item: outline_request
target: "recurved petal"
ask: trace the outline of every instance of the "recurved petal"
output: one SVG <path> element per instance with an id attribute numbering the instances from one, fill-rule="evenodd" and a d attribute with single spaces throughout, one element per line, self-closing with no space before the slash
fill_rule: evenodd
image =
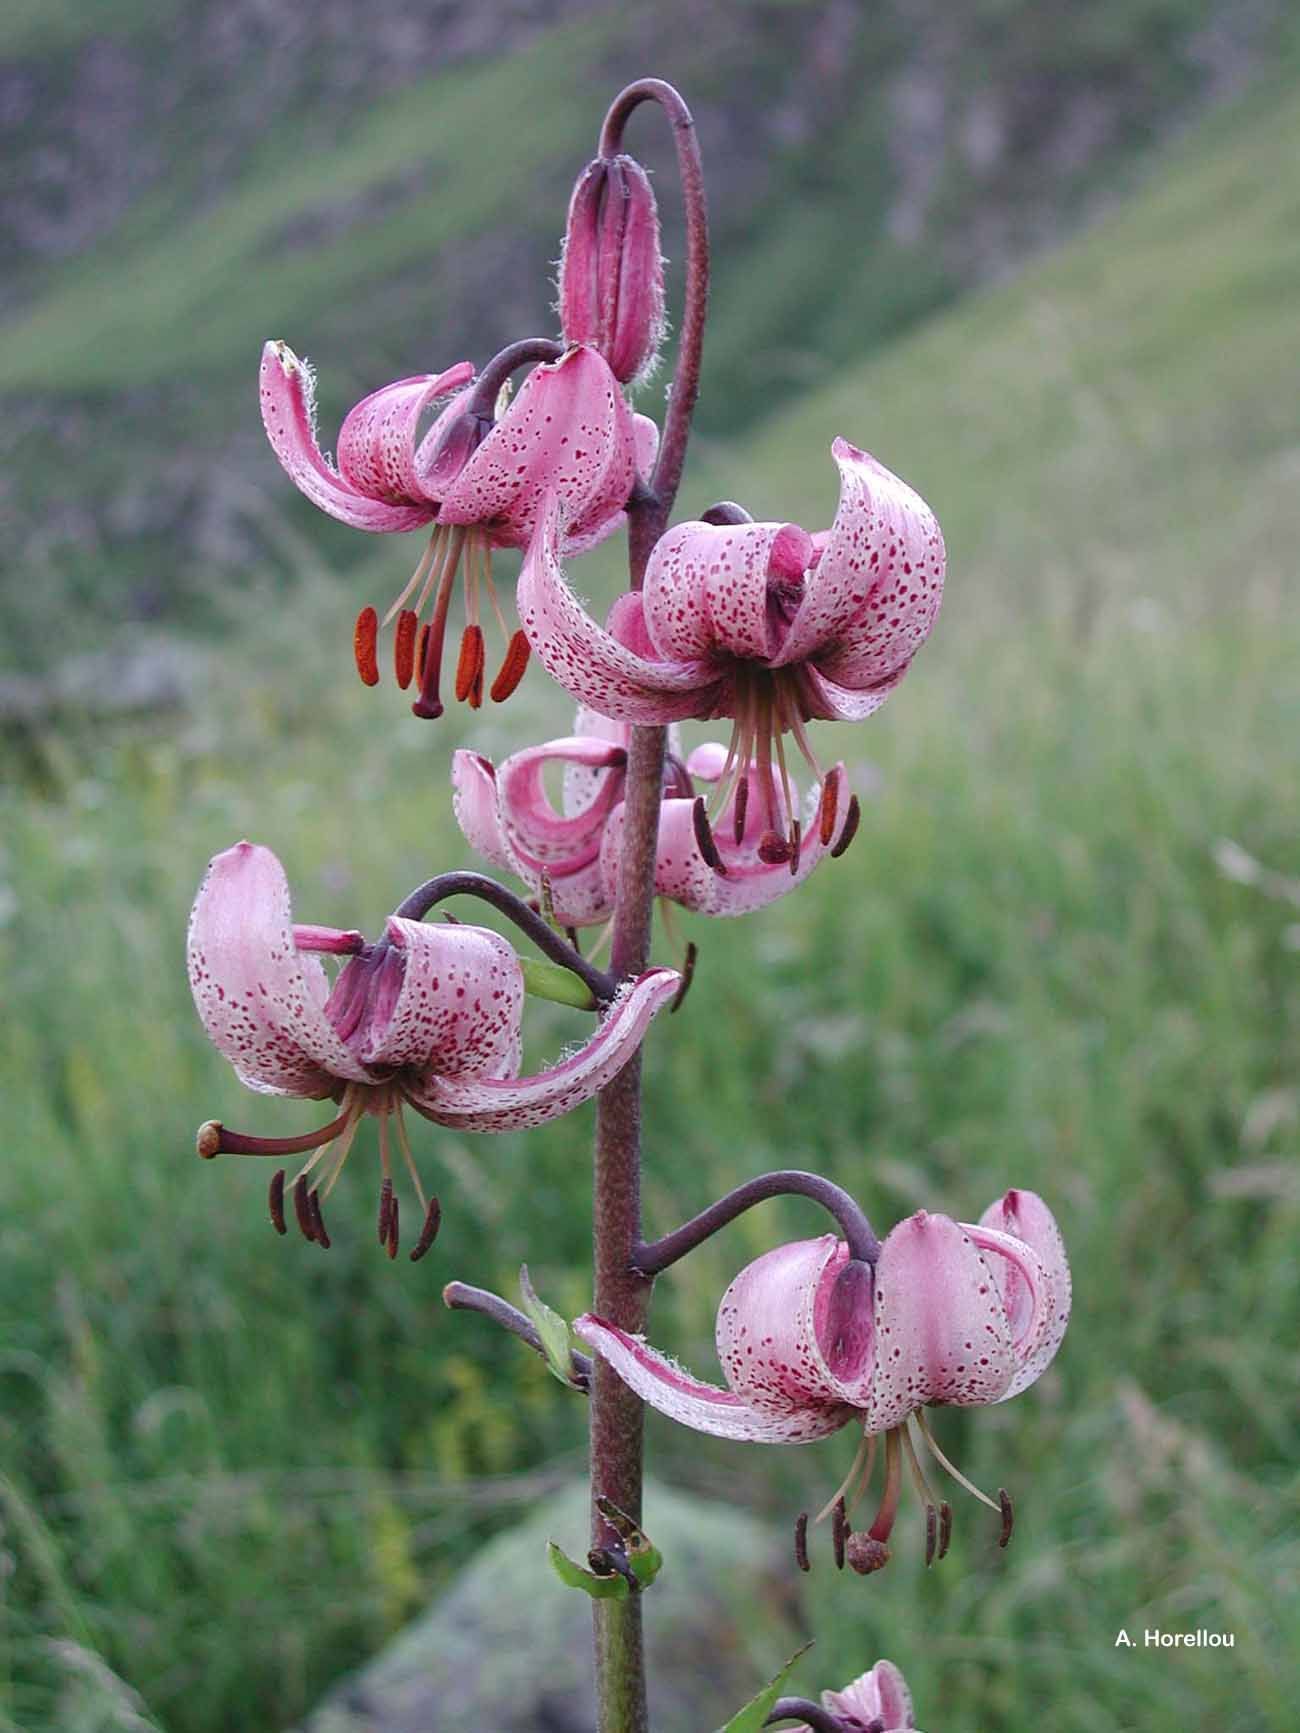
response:
<path id="1" fill-rule="evenodd" d="M 195 1003 L 208 1035 L 248 1085 L 263 1092 L 315 1097 L 332 1091 L 340 1080 L 368 1081 L 368 1071 L 339 1038 L 323 1010 L 325 975 L 317 957 L 300 954 L 294 946 L 289 886 L 280 862 L 270 850 L 244 841 L 213 857 L 191 913 L 187 946 L 188 973 Z"/>
<path id="2" fill-rule="evenodd" d="M 784 583 L 802 586 L 802 569 L 812 551 L 811 539 L 796 525 L 763 522 L 720 526 L 689 521 L 667 531 L 654 548 L 646 570 L 644 592 L 646 626 L 657 653 L 665 658 L 701 658 L 721 654 L 761 661 L 771 659 L 779 642 L 769 601 L 769 575 L 776 549 L 778 566 L 788 567 Z M 773 581 L 783 581 L 779 571 Z"/>
<path id="3" fill-rule="evenodd" d="M 926 1403 L 980 1404 L 996 1402 L 1006 1393 L 1018 1365 L 1012 1334 L 996 1283 L 969 1230 L 946 1216 L 920 1211 L 896 1226 L 885 1239 L 876 1269 L 875 1310 L 877 1357 L 866 1426 L 869 1432 L 883 1431 Z"/>
<path id="4" fill-rule="evenodd" d="M 853 1717 L 865 1727 L 874 1722 L 882 1722 L 884 1733 L 902 1733 L 915 1728 L 912 1697 L 900 1670 L 890 1662 L 882 1659 L 841 1692 L 823 1691 L 823 1706 L 834 1713 Z"/>
<path id="5" fill-rule="evenodd" d="M 581 813 L 600 795 L 606 780 L 604 771 L 573 762 L 565 766 L 561 804 L 563 812 L 570 817 Z M 607 718 L 588 708 L 580 707 L 576 713 L 572 731 L 574 735 L 627 749 L 631 741 L 631 725 Z"/>
<path id="6" fill-rule="evenodd" d="M 627 751 L 622 747 L 595 737 L 574 735 L 543 743 L 512 755 L 499 767 L 498 780 L 502 819 L 511 842 L 540 865 L 578 868 L 596 857 L 609 811 L 621 795 Z M 576 813 L 557 814 L 548 797 L 544 780 L 546 766 L 552 763 L 574 766 L 600 774 L 591 800 Z"/>
<path id="7" fill-rule="evenodd" d="M 405 532 L 429 521 L 430 513 L 426 506 L 399 505 L 364 495 L 337 473 L 320 451 L 315 430 L 314 378 L 310 369 L 284 342 L 269 342 L 264 345 L 259 376 L 260 403 L 264 427 L 275 454 L 292 481 L 317 507 L 352 527 L 374 532 Z"/>
<path id="8" fill-rule="evenodd" d="M 852 1417 L 849 1407 L 810 1406 L 788 1408 L 782 1412 L 758 1410 L 732 1392 L 697 1380 L 647 1343 L 590 1313 L 575 1320 L 575 1335 L 604 1358 L 623 1381 L 648 1404 L 673 1419 L 700 1432 L 735 1441 L 798 1443 L 826 1437 Z"/>
<path id="9" fill-rule="evenodd" d="M 1037 1257 L 1047 1287 L 1041 1303 L 1042 1331 L 1005 1393 L 1004 1399 L 1019 1393 L 1038 1378 L 1054 1358 L 1068 1326 L 1072 1296 L 1071 1276 L 1063 1240 L 1052 1212 L 1036 1192 L 1012 1188 L 982 1214 L 980 1226 L 1008 1235 L 1027 1246 Z M 1033 1304 L 1032 1282 L 1019 1261 L 1004 1257 L 986 1257 L 1001 1293 L 1012 1328 L 1023 1334 L 1023 1320 Z"/>
<path id="10" fill-rule="evenodd" d="M 815 664 L 810 662 L 800 671 L 808 716 L 821 720 L 861 721 L 867 718 L 882 706 L 898 685 L 906 672 L 906 666 L 889 677 L 859 688 L 842 685 L 826 677 Z"/>
<path id="11" fill-rule="evenodd" d="M 444 494 L 439 521 L 455 524 L 492 522 L 501 532 L 498 539 L 522 546 L 528 540 L 548 490 L 563 502 L 563 530 L 617 516 L 630 495 L 635 469 L 635 429 L 617 381 L 600 355 L 580 345 L 567 351 L 557 362 L 540 364 L 529 374 L 513 402 Z"/>
<path id="12" fill-rule="evenodd" d="M 515 872 L 516 866 L 501 824 L 496 770 L 488 758 L 469 749 L 458 749 L 454 752 L 451 773 L 453 812 L 465 838 L 478 853 L 493 864 Z"/>
<path id="13" fill-rule="evenodd" d="M 403 1085 L 413 1105 L 432 1120 L 470 1131 L 498 1132 L 521 1129 L 557 1118 L 592 1097 L 622 1069 L 640 1044 L 651 1021 L 674 996 L 681 979 L 675 970 L 653 969 L 639 977 L 616 999 L 593 1037 L 578 1053 L 537 1075 L 510 1080 L 463 1074 L 454 1077 L 430 1071 Z"/>
<path id="14" fill-rule="evenodd" d="M 831 450 L 840 472 L 841 494 L 836 516 L 816 564 L 807 575 L 803 600 L 776 660 L 778 664 L 794 663 L 829 649 L 829 659 L 817 658 L 831 680 L 857 687 L 903 670 L 931 629 L 941 600 L 945 567 L 944 545 L 936 518 L 919 495 L 872 456 L 838 437 Z"/>
<path id="15" fill-rule="evenodd" d="M 557 556 L 561 506 L 554 495 L 536 527 L 518 580 L 517 597 L 520 619 L 533 651 L 553 678 L 581 704 L 615 720 L 656 725 L 708 713 L 721 679 L 716 668 L 703 661 L 656 662 L 631 651 L 584 610 L 565 580 Z"/>
<path id="16" fill-rule="evenodd" d="M 716 1348 L 729 1387 L 759 1412 L 783 1413 L 793 1406 L 864 1406 L 873 1361 L 872 1282 L 867 1265 L 849 1263 L 847 1246 L 832 1233 L 819 1238 L 782 1244 L 747 1265 L 733 1280 L 720 1303 L 716 1326 Z"/>
<path id="17" fill-rule="evenodd" d="M 426 522 L 438 502 L 421 484 L 415 460 L 417 426 L 428 407 L 449 393 L 460 392 L 474 377 L 473 365 L 465 360 L 438 375 L 413 376 L 388 385 L 365 397 L 349 411 L 339 432 L 338 465 L 342 479 L 369 498 L 425 508 Z"/>
<path id="18" fill-rule="evenodd" d="M 460 924 L 428 924 L 392 916 L 387 923 L 387 936 L 404 962 L 400 987 L 392 1006 L 373 1018 L 361 1049 L 368 1062 L 377 1067 L 414 1067 L 423 1075 L 443 1074 L 496 1079 L 512 1077 L 517 1069 L 525 985 L 517 956 L 507 941 L 488 929 Z"/>

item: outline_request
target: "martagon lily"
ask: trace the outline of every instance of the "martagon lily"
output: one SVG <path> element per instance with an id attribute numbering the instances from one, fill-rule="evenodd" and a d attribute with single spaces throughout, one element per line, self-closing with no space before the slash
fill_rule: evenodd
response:
<path id="1" fill-rule="evenodd" d="M 399 687 L 418 680 L 417 715 L 441 715 L 439 682 L 449 604 L 459 574 L 464 573 L 467 620 L 457 664 L 456 695 L 476 708 L 483 700 L 485 658 L 480 612 L 490 605 L 508 645 L 490 694 L 501 702 L 515 689 L 528 661 L 528 640 L 508 624 L 492 580 L 492 549 L 527 545 L 548 490 L 556 498 L 557 535 L 569 555 L 588 550 L 619 528 L 638 472 L 652 468 L 659 433 L 653 421 L 631 412 L 606 361 L 591 347 L 576 345 L 533 369 L 509 407 L 495 417 L 496 404 L 479 405 L 472 364 L 463 361 L 440 373 L 408 377 L 373 392 L 348 411 L 338 437 L 337 464 L 321 452 L 315 429 L 314 374 L 284 342 L 267 342 L 261 360 L 260 393 L 263 423 L 274 452 L 290 478 L 315 505 L 348 526 L 372 532 L 399 532 L 434 525 L 419 565 L 385 616 L 395 621 L 394 666 Z M 366 684 L 378 683 L 377 612 L 369 606 L 358 615 L 354 642 L 358 669 Z"/>
<path id="2" fill-rule="evenodd" d="M 623 834 L 623 799 L 631 726 L 581 709 L 570 734 L 514 753 L 497 767 L 483 755 L 462 748 L 454 754 L 452 773 L 455 813 L 465 837 L 488 861 L 512 871 L 539 895 L 547 883 L 556 921 L 574 928 L 602 923 L 612 917 Z M 767 905 L 803 882 L 826 855 L 843 853 L 857 825 L 857 798 L 841 796 L 848 783 L 843 764 L 832 766 L 819 794 L 811 795 L 802 819 L 803 845 L 787 862 L 765 859 L 759 850 L 767 823 L 757 805 L 740 810 L 734 788 L 705 856 L 697 832 L 695 783 L 716 784 L 726 767 L 727 751 L 718 743 L 706 743 L 684 758 L 675 730 L 671 730 L 655 862 L 655 894 L 697 913 L 733 917 Z M 563 766 L 562 810 L 557 812 L 546 791 L 545 772 L 552 765 Z"/>
<path id="3" fill-rule="evenodd" d="M 831 529 L 813 536 L 792 522 L 688 522 L 672 528 L 655 544 L 641 590 L 618 598 L 603 629 L 578 602 L 561 570 L 563 511 L 557 500 L 537 524 L 516 589 L 520 617 L 533 649 L 550 674 L 580 703 L 619 721 L 644 724 L 731 717 L 733 738 L 713 797 L 714 817 L 735 797 L 744 811 L 751 802 L 762 814 L 761 856 L 769 862 L 788 861 L 799 846 L 785 760 L 784 735 L 791 734 L 820 785 L 826 781 L 804 725 L 815 719 L 861 720 L 876 710 L 901 681 L 939 612 L 945 571 L 945 546 L 933 512 L 911 488 L 867 453 L 839 438 L 830 448 L 840 474 L 840 502 Z"/>
<path id="4" fill-rule="evenodd" d="M 533 1076 L 519 1076 L 524 983 L 520 961 L 510 944 L 492 930 L 464 924 L 428 924 L 394 915 L 377 943 L 367 943 L 360 932 L 294 923 L 285 871 L 271 850 L 243 841 L 212 859 L 193 908 L 188 936 L 188 978 L 207 1034 L 249 1088 L 259 1093 L 335 1100 L 341 1111 L 328 1124 L 297 1138 L 265 1139 L 237 1133 L 214 1121 L 199 1132 L 199 1154 L 309 1155 L 291 1191 L 303 1232 L 328 1245 L 319 1207 L 339 1176 L 363 1116 L 378 1119 L 382 1177 L 380 1238 L 396 1255 L 398 1206 L 391 1182 L 389 1127 L 393 1126 L 429 1228 L 436 1202 L 426 1202 L 404 1127 L 404 1106 L 439 1124 L 474 1132 L 508 1132 L 552 1120 L 592 1097 L 628 1063 L 654 1017 L 676 993 L 681 977 L 672 969 L 654 968 L 627 985 L 609 1006 L 595 1034 L 576 1054 Z M 272 1218 L 283 1233 L 283 1174 L 272 1195 Z M 331 986 L 321 955 L 346 959 Z"/>
<path id="5" fill-rule="evenodd" d="M 927 1561 L 947 1550 L 951 1512 L 931 1491 L 912 1436 L 911 1422 L 938 1463 L 1003 1518 L 1002 1545 L 1010 1536 L 1012 1505 L 1004 1492 L 996 1503 L 965 1478 L 941 1451 L 925 1417 L 927 1406 L 998 1404 L 1025 1390 L 1055 1357 L 1069 1321 L 1071 1288 L 1066 1253 L 1053 1216 L 1041 1198 L 1027 1190 L 1010 1190 L 973 1225 L 922 1210 L 896 1226 L 882 1243 L 876 1266 L 850 1258 L 848 1245 L 833 1235 L 781 1245 L 748 1265 L 731 1283 L 718 1308 L 716 1342 L 728 1389 L 697 1381 L 644 1341 L 589 1313 L 576 1321 L 575 1331 L 647 1403 L 695 1430 L 734 1440 L 785 1443 L 812 1441 L 851 1423 L 862 1432 L 861 1445 L 842 1486 L 820 1515 L 827 1516 L 842 1497 L 850 1510 L 870 1480 L 879 1434 L 885 1437 L 884 1488 L 870 1528 L 848 1539 L 848 1562 L 864 1574 L 885 1564 L 898 1506 L 904 1460 L 927 1512 Z"/>

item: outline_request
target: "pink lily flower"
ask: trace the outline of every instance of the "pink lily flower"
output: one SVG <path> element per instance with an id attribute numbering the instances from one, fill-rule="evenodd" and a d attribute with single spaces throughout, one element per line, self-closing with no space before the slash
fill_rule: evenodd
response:
<path id="1" fill-rule="evenodd" d="M 766 819 L 765 856 L 788 859 L 796 841 L 785 828 L 794 810 L 788 794 L 783 737 L 791 733 L 819 784 L 824 780 L 804 727 L 812 719 L 861 720 L 878 708 L 898 685 L 935 621 L 942 593 L 946 553 L 937 521 L 923 499 L 867 453 L 838 438 L 830 448 L 840 471 L 841 497 L 831 530 L 813 536 L 794 523 L 680 524 L 661 537 L 649 560 L 643 590 L 618 598 L 603 629 L 582 607 L 563 577 L 559 506 L 539 522 L 519 579 L 516 598 L 528 640 L 550 674 L 580 703 L 623 722 L 649 724 L 729 716 L 735 724 L 719 798 L 752 783 Z"/>
<path id="2" fill-rule="evenodd" d="M 514 753 L 498 767 L 481 754 L 461 748 L 453 757 L 452 777 L 455 813 L 466 838 L 488 860 L 515 873 L 539 896 L 547 880 L 556 917 L 562 925 L 577 928 L 603 923 L 613 915 L 623 831 L 625 770 L 631 727 L 584 709 L 578 712 L 572 734 Z M 738 802 L 743 783 L 735 784 L 702 853 L 694 783 L 718 784 L 726 767 L 727 749 L 713 742 L 699 747 L 683 760 L 675 729 L 671 734 L 656 858 L 655 893 L 696 913 L 733 917 L 770 904 L 803 882 L 825 856 L 846 849 L 857 824 L 857 799 L 839 800 L 847 779 L 843 764 L 835 765 L 803 815 L 801 848 L 787 860 L 769 860 L 761 850 L 767 822 L 756 805 L 744 810 Z M 555 762 L 564 766 L 562 810 L 557 813 L 545 788 L 544 769 Z"/>
<path id="3" fill-rule="evenodd" d="M 846 1733 L 907 1733 L 916 1727 L 911 1694 L 901 1672 L 893 1663 L 883 1659 L 841 1691 L 822 1691 L 822 1707 L 840 1718 Z M 811 1733 L 806 1726 L 792 1729 L 790 1733 Z"/>
<path id="4" fill-rule="evenodd" d="M 1012 1510 L 1005 1491 L 995 1503 L 963 1476 L 939 1449 L 925 1416 L 927 1406 L 992 1404 L 1007 1400 L 1032 1384 L 1053 1360 L 1069 1321 L 1071 1285 L 1064 1245 L 1051 1212 L 1035 1193 L 1013 1189 L 972 1224 L 921 1211 L 896 1226 L 884 1240 L 876 1266 L 850 1260 L 847 1244 L 833 1235 L 781 1245 L 749 1264 L 731 1283 L 718 1309 L 716 1341 L 728 1388 L 698 1382 L 647 1343 L 588 1313 L 574 1329 L 647 1403 L 696 1430 L 735 1440 L 785 1443 L 815 1440 L 853 1423 L 863 1440 L 845 1481 L 818 1518 L 826 1517 L 843 1497 L 850 1508 L 869 1483 L 879 1434 L 885 1437 L 884 1491 L 876 1516 L 866 1533 L 848 1537 L 848 1561 L 863 1574 L 888 1562 L 887 1543 L 897 1512 L 904 1459 L 927 1512 L 927 1561 L 946 1552 L 952 1513 L 931 1491 L 912 1438 L 911 1421 L 937 1463 L 1003 1518 L 1002 1545 L 1011 1537 Z M 842 1546 L 843 1506 L 837 1511 L 837 1552 Z"/>
<path id="5" fill-rule="evenodd" d="M 426 1203 L 406 1134 L 402 1109 L 408 1105 L 425 1118 L 463 1131 L 504 1132 L 550 1121 L 590 1098 L 626 1065 L 656 1014 L 671 1000 L 681 979 L 674 970 L 654 968 L 625 987 L 582 1050 L 535 1076 L 519 1076 L 524 983 L 519 960 L 508 942 L 487 928 L 389 918 L 383 939 L 368 945 L 360 933 L 294 923 L 285 871 L 272 851 L 243 841 L 212 859 L 193 908 L 188 935 L 188 971 L 196 1006 L 210 1039 L 231 1062 L 242 1082 L 259 1093 L 335 1100 L 341 1112 L 324 1127 L 290 1140 L 249 1137 L 210 1121 L 199 1133 L 199 1153 L 311 1154 L 292 1188 L 300 1224 L 327 1245 L 318 1207 L 338 1179 L 363 1116 L 377 1117 L 382 1171 L 381 1238 L 396 1254 L 397 1202 L 391 1187 L 389 1125 L 393 1126 L 427 1221 L 433 1206 Z M 347 958 L 331 986 L 320 955 Z M 283 1233 L 283 1174 L 272 1218 Z"/>
<path id="6" fill-rule="evenodd" d="M 464 572 L 467 618 L 457 669 L 456 696 L 476 707 L 482 703 L 485 656 L 480 606 L 489 603 L 508 645 L 491 692 L 501 702 L 516 688 L 528 661 L 528 639 L 507 625 L 492 579 L 492 549 L 528 545 L 546 491 L 555 493 L 563 545 L 570 554 L 586 551 L 620 527 L 638 469 L 652 468 L 659 433 L 653 422 L 631 412 L 606 361 L 591 347 L 576 346 L 531 371 L 513 402 L 496 421 L 480 418 L 472 408 L 473 366 L 461 361 L 442 373 L 408 377 L 373 392 L 349 411 L 339 432 L 337 464 L 323 454 L 316 438 L 313 371 L 281 341 L 265 344 L 259 373 L 262 418 L 272 448 L 290 478 L 317 507 L 354 528 L 381 533 L 435 526 L 416 570 L 387 613 L 385 624 L 395 617 L 394 660 L 397 683 L 404 689 L 418 678 L 417 715 L 440 715 L 439 681 L 448 608 L 459 573 Z M 358 671 L 367 685 L 378 683 L 377 612 L 368 606 L 358 617 L 354 642 Z"/>

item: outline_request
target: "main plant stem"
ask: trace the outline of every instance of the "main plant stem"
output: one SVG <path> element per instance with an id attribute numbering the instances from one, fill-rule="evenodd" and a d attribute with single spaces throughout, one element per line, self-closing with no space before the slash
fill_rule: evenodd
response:
<path id="1" fill-rule="evenodd" d="M 642 102 L 653 101 L 663 108 L 673 127 L 686 212 L 686 293 L 679 351 L 655 473 L 628 509 L 631 588 L 640 589 L 651 549 L 667 525 L 681 475 L 698 388 L 708 281 L 708 237 L 702 172 L 693 119 L 677 91 L 659 80 L 642 80 L 624 90 L 609 109 L 599 144 L 604 156 L 618 153 L 626 119 Z M 620 1327 L 639 1334 L 644 1330 L 653 1282 L 635 1271 L 635 1253 L 641 1242 L 641 1057 L 639 1052 L 598 1098 L 593 1183 L 594 1311 Z M 611 970 L 617 979 L 643 971 L 649 957 L 653 913 L 655 857 L 662 792 L 666 733 L 662 727 L 637 727 L 633 732 L 626 774 L 624 839 L 614 921 Z M 637 1521 L 641 1521 L 644 1405 L 598 1356 L 593 1371 L 590 1404 L 590 1458 L 593 1547 L 607 1546 L 613 1537 L 593 1501 L 602 1494 Z M 598 1733 L 648 1733 L 640 1595 L 593 1601 Z"/>

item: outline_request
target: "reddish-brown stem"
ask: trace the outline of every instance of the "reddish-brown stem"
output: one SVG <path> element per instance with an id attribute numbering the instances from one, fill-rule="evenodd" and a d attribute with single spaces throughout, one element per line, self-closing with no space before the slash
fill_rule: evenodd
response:
<path id="1" fill-rule="evenodd" d="M 879 1244 L 867 1218 L 853 1196 L 822 1176 L 800 1170 L 777 1170 L 744 1183 L 678 1229 L 656 1241 L 636 1247 L 635 1265 L 643 1274 L 652 1277 L 664 1271 L 742 1213 L 769 1198 L 788 1195 L 804 1196 L 818 1203 L 832 1215 L 843 1231 L 852 1258 L 873 1265 L 879 1257 Z"/>
<path id="2" fill-rule="evenodd" d="M 640 589 L 650 552 L 667 525 L 679 485 L 697 396 L 708 291 L 709 244 L 702 168 L 693 120 L 681 96 L 668 84 L 650 78 L 630 85 L 616 98 L 606 118 L 599 147 L 602 156 L 618 155 L 626 119 L 644 101 L 658 102 L 673 126 L 686 218 L 686 283 L 680 342 L 657 464 L 647 487 L 639 488 L 628 506 L 630 586 Z M 653 1283 L 634 1267 L 641 1236 L 641 1057 L 639 1053 L 598 1096 L 593 1178 L 594 1310 L 617 1326 L 638 1334 L 644 1329 Z M 642 971 L 648 962 L 654 902 L 654 870 L 665 761 L 666 729 L 638 726 L 633 732 L 626 773 L 624 829 L 612 942 L 611 973 L 620 980 Z M 599 1357 L 593 1368 L 590 1410 L 590 1455 L 593 1547 L 606 1548 L 618 1540 L 594 1502 L 603 1495 L 639 1523 L 642 1503 L 644 1405 Z M 640 1596 L 594 1601 L 598 1733 L 647 1733 L 647 1718 Z"/>

